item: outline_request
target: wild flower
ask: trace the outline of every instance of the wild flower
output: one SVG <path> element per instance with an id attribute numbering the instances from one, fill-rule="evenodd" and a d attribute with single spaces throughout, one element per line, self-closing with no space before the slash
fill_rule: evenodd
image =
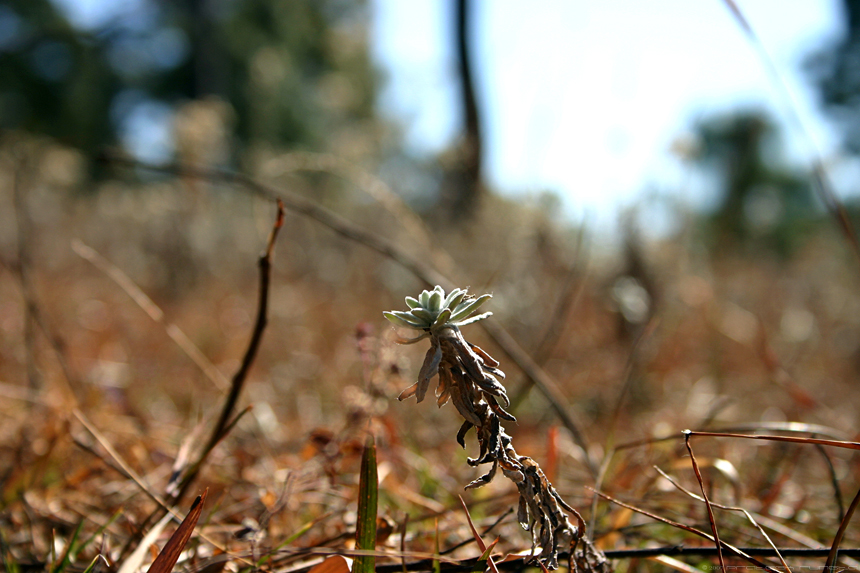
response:
<path id="1" fill-rule="evenodd" d="M 431 291 L 424 290 L 418 298 L 405 297 L 410 310 L 383 312 L 384 316 L 395 325 L 420 331 L 420 335 L 414 338 L 397 340 L 403 344 L 411 344 L 429 338 L 431 346 L 420 369 L 417 382 L 402 392 L 399 401 L 415 396 L 418 402 L 423 401 L 432 379 L 438 377 L 436 393 L 439 408 L 450 400 L 465 420 L 457 435 L 457 442 L 465 449 L 465 437 L 470 429 L 475 428 L 479 447 L 479 456 L 467 459 L 470 465 L 492 464 L 488 472 L 467 485 L 466 489 L 479 487 L 491 482 L 500 468 L 503 475 L 515 483 L 519 492 L 518 522 L 532 535 L 532 551 L 540 547 L 539 560 L 549 569 L 557 569 L 559 548 L 572 547 L 584 534 L 578 513 L 562 499 L 534 459 L 516 454 L 512 440 L 501 425 L 501 420 L 516 421 L 506 410 L 510 405 L 505 388 L 500 382 L 506 375 L 498 368 L 500 364 L 481 348 L 465 340 L 459 327 L 490 317 L 492 312 L 474 314 L 493 295 L 487 294 L 476 297 L 467 293 L 466 289 L 455 289 L 446 295 L 442 287 L 437 286 Z M 573 526 L 564 510 L 577 517 L 580 527 Z M 593 548 L 588 543 L 585 548 L 589 562 L 593 561 Z M 609 567 L 597 553 L 598 568 Z"/>

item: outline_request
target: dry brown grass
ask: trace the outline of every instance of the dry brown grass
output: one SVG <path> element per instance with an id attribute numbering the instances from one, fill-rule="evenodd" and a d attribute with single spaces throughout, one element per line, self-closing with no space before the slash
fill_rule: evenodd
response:
<path id="1" fill-rule="evenodd" d="M 120 513 L 65 569 L 82 570 L 99 551 L 115 567 L 158 505 L 143 489 L 163 498 L 177 458 L 194 459 L 214 425 L 225 394 L 164 328 L 175 324 L 228 381 L 246 350 L 256 308 L 257 262 L 274 218 L 273 204 L 220 183 L 165 177 L 133 184 L 127 174 L 82 191 L 74 153 L 47 142 L 27 143 L 32 160 L 24 172 L 7 148 L 0 171 L 0 488 L 0 528 L 7 567 L 48 569 L 82 522 L 80 539 L 86 539 Z M 711 258 L 690 236 L 647 247 L 644 251 L 659 299 L 647 329 L 623 324 L 613 302 L 610 285 L 623 270 L 615 260 L 592 260 L 587 274 L 573 233 L 535 207 L 491 199 L 467 232 L 448 230 L 432 240 L 453 259 L 453 269 L 473 291 L 493 291 L 491 310 L 527 351 L 534 352 L 559 307 L 559 293 L 567 292 L 573 301 L 544 353 L 543 367 L 564 391 L 568 409 L 583 429 L 593 460 L 607 462 L 598 484 L 589 473 L 580 450 L 535 388 L 517 408 L 518 426 L 510 428 L 520 452 L 540 461 L 563 496 L 593 522 L 595 540 L 604 549 L 713 544 L 605 501 L 594 502 L 587 485 L 650 512 L 710 532 L 706 507 L 659 475 L 656 465 L 689 491 L 701 494 L 681 433 L 683 429 L 735 428 L 749 434 L 764 423 L 801 422 L 820 437 L 855 440 L 858 421 L 856 380 L 860 364 L 860 300 L 856 263 L 835 233 L 823 232 L 784 264 L 766 256 Z M 394 262 L 310 220 L 289 212 L 275 251 L 268 327 L 239 404 L 254 407 L 213 451 L 193 489 L 210 491 L 198 532 L 179 564 L 187 570 L 257 565 L 280 572 L 314 563 L 320 553 L 348 551 L 353 536 L 359 455 L 368 427 L 378 440 L 382 549 L 396 554 L 403 545 L 413 559 L 433 552 L 436 526 L 442 551 L 472 538 L 456 497 L 482 471 L 469 468 L 454 439 L 459 423 L 449 410 L 393 400 L 416 376 L 424 349 L 394 347 L 394 333 L 381 316 L 425 285 Z M 860 466 L 852 450 L 809 445 L 695 436 L 692 441 L 710 501 L 747 509 L 779 547 L 830 546 L 845 510 L 860 486 Z M 417 257 L 430 261 L 414 223 L 404 227 L 391 212 L 324 174 L 305 178 L 292 174 L 279 179 Z M 513 487 L 501 481 L 464 495 L 479 529 L 499 520 L 497 553 L 523 550 L 530 543 L 507 510 L 517 500 Z M 164 314 L 157 323 L 110 277 L 72 251 L 77 238 L 130 277 Z M 720 538 L 736 546 L 765 547 L 769 544 L 743 514 L 714 509 Z M 617 570 L 648 570 L 668 566 L 643 559 L 617 559 Z M 509 395 L 519 394 L 526 381 L 504 358 Z M 484 332 L 472 325 L 469 339 L 501 357 Z M 790 557 L 787 565 L 823 566 L 825 557 Z M 23 243 L 29 286 L 23 288 L 18 267 L 20 239 Z M 480 552 L 469 543 L 446 557 L 476 557 Z M 860 540 L 850 525 L 841 546 L 855 548 Z M 715 557 L 687 557 L 688 564 L 712 566 Z M 29 320 L 34 321 L 32 350 L 24 342 Z M 138 484 L 120 468 L 125 464 L 142 478 Z M 24 200 L 17 211 L 13 202 L 15 185 Z M 399 533 L 408 514 L 405 542 Z M 728 564 L 745 564 L 726 553 Z M 103 442 L 81 422 L 87 419 Z"/>

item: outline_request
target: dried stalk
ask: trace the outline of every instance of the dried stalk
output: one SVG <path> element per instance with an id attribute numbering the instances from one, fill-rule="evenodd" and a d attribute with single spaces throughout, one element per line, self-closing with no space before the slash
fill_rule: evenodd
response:
<path id="1" fill-rule="evenodd" d="M 583 521 L 577 512 L 561 498 L 540 467 L 531 457 L 518 455 L 512 444 L 512 440 L 501 424 L 501 420 L 516 421 L 506 410 L 510 404 L 505 388 L 500 382 L 505 376 L 497 361 L 479 347 L 465 340 L 458 327 L 489 317 L 492 313 L 474 314 L 492 295 L 472 296 L 462 289 L 455 289 L 446 295 L 442 287 L 438 286 L 432 291 L 424 291 L 418 299 L 407 297 L 408 312 L 395 311 L 383 313 L 385 317 L 396 325 L 420 331 L 419 337 L 399 341 L 407 345 L 429 338 L 430 345 L 416 383 L 399 394 L 400 401 L 415 396 L 419 402 L 423 401 L 432 379 L 438 376 L 438 384 L 435 392 L 439 408 L 450 400 L 465 421 L 457 434 L 457 442 L 465 449 L 465 435 L 474 427 L 479 446 L 479 456 L 467 460 L 471 466 L 491 464 L 488 472 L 467 485 L 466 490 L 489 484 L 499 470 L 516 485 L 520 495 L 517 516 L 519 524 L 532 535 L 532 551 L 540 547 L 538 559 L 542 565 L 550 569 L 557 569 L 559 549 L 571 548 L 573 568 L 588 571 L 610 571 L 609 565 L 604 556 L 585 539 Z M 574 515 L 579 525 L 572 524 L 567 514 Z M 579 541 L 583 541 L 582 548 L 574 550 Z"/>

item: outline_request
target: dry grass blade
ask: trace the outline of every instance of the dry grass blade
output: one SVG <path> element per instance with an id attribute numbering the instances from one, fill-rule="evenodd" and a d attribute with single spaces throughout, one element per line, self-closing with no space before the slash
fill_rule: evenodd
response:
<path id="1" fill-rule="evenodd" d="M 726 510 L 742 512 L 756 529 L 758 529 L 761 534 L 774 551 L 781 562 L 783 567 L 790 573 L 791 569 L 785 561 L 779 550 L 764 530 L 747 510 L 741 507 L 727 506 L 711 502 L 711 506 Z M 688 490 L 675 481 L 674 479 L 658 467 L 654 466 L 655 470 L 675 487 L 687 495 L 704 503 L 704 498 Z M 787 530 L 783 525 L 780 532 Z"/>
<path id="2" fill-rule="evenodd" d="M 361 460 L 356 531 L 356 549 L 372 552 L 376 549 L 377 525 L 378 481 L 377 471 L 376 449 L 373 437 L 369 436 L 364 449 Z M 373 573 L 375 569 L 375 554 L 356 556 L 353 566 L 353 573 Z"/>
<path id="3" fill-rule="evenodd" d="M 722 571 L 725 573 L 726 569 L 724 558 L 722 553 L 718 530 L 711 505 L 706 493 L 703 478 L 690 443 L 690 435 L 689 431 L 685 431 L 685 445 L 689 453 L 693 469 L 700 487 L 702 493 L 702 497 L 706 505 L 708 516 L 714 539 L 718 551 L 718 555 Z"/>
<path id="4" fill-rule="evenodd" d="M 124 561 L 116 573 L 134 573 L 139 570 L 146 557 L 150 547 L 154 544 L 172 518 L 172 515 L 167 514 L 150 529 L 137 546 Z"/>
<path id="5" fill-rule="evenodd" d="M 96 251 L 76 238 L 71 245 L 75 253 L 95 266 L 112 280 L 155 322 L 163 326 L 167 334 L 179 347 L 200 369 L 213 384 L 221 391 L 225 390 L 229 387 L 229 383 L 221 372 L 190 339 L 179 327 L 171 323 L 165 323 L 164 313 L 134 282 L 127 274 L 107 260 Z"/>
<path id="6" fill-rule="evenodd" d="M 712 542 L 716 542 L 713 536 L 693 527 L 657 515 L 642 509 L 623 502 L 613 497 L 586 486 L 586 488 L 602 498 L 615 504 L 651 518 L 663 523 L 694 534 Z M 721 547 L 728 549 L 734 554 L 763 569 L 771 573 L 779 573 L 776 569 L 754 558 L 747 553 L 738 548 L 723 541 L 719 541 Z"/>
<path id="7" fill-rule="evenodd" d="M 860 442 L 836 440 L 827 440 L 809 437 L 803 438 L 788 436 L 764 435 L 753 435 L 717 432 L 693 431 L 687 430 L 690 436 L 704 436 L 763 440 L 805 444 L 814 444 L 837 447 L 847 449 L 860 450 Z"/>
<path id="8" fill-rule="evenodd" d="M 824 569 L 826 571 L 831 571 L 837 561 L 839 549 L 845 532 L 860 501 L 860 491 L 858 491 L 844 516 L 835 536 Z"/>
<path id="9" fill-rule="evenodd" d="M 485 560 L 490 568 L 494 573 L 498 573 L 498 570 L 492 558 L 489 554 L 498 539 L 489 547 L 485 544 L 477 530 L 472 520 L 468 509 L 462 496 L 458 496 L 466 516 L 468 524 L 475 540 L 482 553 L 481 557 L 478 562 Z"/>
<path id="10" fill-rule="evenodd" d="M 166 509 L 168 506 L 166 502 L 146 484 L 142 477 L 125 461 L 112 445 L 88 419 L 83 413 L 78 410 L 73 410 L 73 414 L 76 418 L 99 443 L 108 453 L 114 461 L 125 474 L 128 478 L 133 480 L 137 484 L 139 488 L 162 507 Z"/>
<path id="11" fill-rule="evenodd" d="M 702 570 L 668 556 L 661 555 L 659 556 L 649 558 L 649 559 L 662 564 L 669 568 L 674 569 L 683 573 L 703 573 Z"/>
<path id="12" fill-rule="evenodd" d="M 191 536 L 198 520 L 202 512 L 206 497 L 208 493 L 208 489 L 194 501 L 188 514 L 177 529 L 149 568 L 147 573 L 171 573 L 181 553 Z"/>

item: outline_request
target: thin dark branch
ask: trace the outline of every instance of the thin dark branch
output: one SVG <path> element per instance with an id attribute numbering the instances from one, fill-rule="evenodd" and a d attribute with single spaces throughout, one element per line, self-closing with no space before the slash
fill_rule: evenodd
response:
<path id="1" fill-rule="evenodd" d="M 768 565 L 751 557 L 748 553 L 721 540 L 717 541 L 714 537 L 698 529 L 682 523 L 671 520 L 623 502 L 604 493 L 588 488 L 597 495 L 615 504 L 663 523 L 694 534 L 708 540 L 719 543 L 721 547 L 727 549 L 736 555 L 759 567 L 764 569 L 771 573 L 778 573 L 775 569 Z M 716 552 L 716 548 L 711 548 Z"/>
<path id="2" fill-rule="evenodd" d="M 810 437 L 803 438 L 790 436 L 764 435 L 750 435 L 720 432 L 692 431 L 687 430 L 691 435 L 700 436 L 753 439 L 759 439 L 769 441 L 776 441 L 792 443 L 824 445 L 856 450 L 860 450 L 860 442 L 833 440 L 826 440 Z"/>
<path id="3" fill-rule="evenodd" d="M 822 445 L 818 444 L 815 444 L 815 448 L 822 456 L 828 469 L 829 478 L 834 491 L 834 496 L 837 508 L 837 521 L 841 522 L 845 514 L 844 503 L 841 491 L 835 469 L 829 455 Z"/>
<path id="4" fill-rule="evenodd" d="M 275 223 L 269 236 L 266 250 L 259 260 L 260 281 L 257 316 L 249 344 L 239 368 L 232 380 L 230 392 L 225 402 L 218 420 L 206 445 L 195 462 L 190 465 L 188 472 L 182 479 L 170 501 L 174 505 L 178 503 L 191 487 L 212 450 L 234 426 L 247 409 L 231 419 L 248 373 L 256 355 L 267 321 L 268 298 L 271 270 L 271 259 L 276 238 L 284 220 L 284 207 L 281 201 L 277 200 L 278 211 Z M 135 542 L 139 540 L 139 532 L 143 531 L 149 523 L 163 515 L 163 509 L 159 507 L 145 519 L 138 531 L 138 535 L 130 537 L 121 554 L 125 557 Z"/>
<path id="5" fill-rule="evenodd" d="M 701 493 L 706 506 L 709 520 L 719 558 L 721 569 L 723 573 L 727 572 L 725 562 L 721 548 L 721 544 L 713 510 L 709 499 L 707 495 L 706 490 L 700 469 L 697 462 L 690 443 L 690 432 L 685 432 L 685 445 L 689 453 L 693 469 L 700 487 Z"/>
<path id="6" fill-rule="evenodd" d="M 242 174 L 224 170 L 199 168 L 178 164 L 161 166 L 149 164 L 126 158 L 110 156 L 103 159 L 112 163 L 187 178 L 198 178 L 210 181 L 233 184 L 243 187 L 255 194 L 271 200 L 281 200 L 285 208 L 313 219 L 340 235 L 363 245 L 394 261 L 430 287 L 439 285 L 449 291 L 457 285 L 423 261 L 411 256 L 398 246 L 360 227 L 337 214 L 303 197 L 264 184 Z M 597 473 L 597 467 L 588 455 L 588 445 L 583 433 L 567 409 L 567 398 L 558 386 L 503 328 L 493 321 L 482 321 L 482 325 L 485 331 L 508 358 L 513 361 L 546 397 L 551 406 L 583 452 L 587 467 L 594 477 Z"/>
<path id="7" fill-rule="evenodd" d="M 267 322 L 268 297 L 271 274 L 271 262 L 274 246 L 278 233 L 284 222 L 284 208 L 282 203 L 279 199 L 276 221 L 270 233 L 266 250 L 259 260 L 260 277 L 257 314 L 255 323 L 248 346 L 239 368 L 233 377 L 229 394 L 223 405 L 221 413 L 208 441 L 196 463 L 192 465 L 193 470 L 184 478 L 173 500 L 177 504 L 189 488 L 209 454 L 236 422 L 229 423 L 234 411 L 248 374 L 256 356 Z"/>
<path id="8" fill-rule="evenodd" d="M 35 351 L 36 321 L 35 316 L 38 310 L 30 274 L 32 263 L 31 257 L 32 223 L 24 197 L 25 171 L 30 171 L 30 158 L 25 149 L 19 149 L 15 156 L 17 164 L 14 169 L 13 182 L 13 203 L 15 212 L 17 231 L 17 263 L 15 267 L 18 273 L 24 300 L 24 344 L 28 384 L 31 390 L 36 390 L 41 386 L 40 375 L 36 364 Z"/>
<path id="9" fill-rule="evenodd" d="M 858 490 L 842 520 L 833 541 L 824 569 L 826 571 L 830 571 L 837 561 L 841 543 L 846 530 L 860 501 L 860 490 Z"/>
<path id="10" fill-rule="evenodd" d="M 508 516 L 514 511 L 512 507 L 509 507 L 507 511 L 503 512 L 497 519 L 483 530 L 480 535 L 483 536 L 488 534 Z M 460 548 L 475 542 L 475 538 L 469 538 L 445 550 L 440 552 L 440 555 L 446 555 L 451 553 Z"/>

